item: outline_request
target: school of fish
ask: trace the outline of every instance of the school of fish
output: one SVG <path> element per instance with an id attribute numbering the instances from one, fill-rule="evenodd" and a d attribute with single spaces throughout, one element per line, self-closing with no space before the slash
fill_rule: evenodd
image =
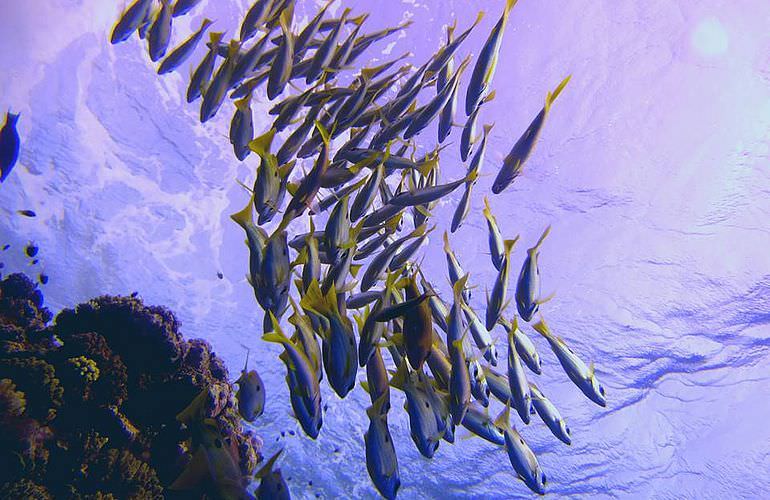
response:
<path id="1" fill-rule="evenodd" d="M 526 323 L 545 340 L 571 381 L 593 402 L 605 407 L 607 397 L 591 362 L 587 365 L 544 320 L 539 308 L 551 297 L 542 297 L 538 259 L 551 227 L 528 250 L 511 295 L 512 251 L 520 237 L 505 238 L 485 196 L 483 214 L 488 230 L 490 264 L 498 273 L 493 283 L 488 283 L 484 315 L 470 307 L 471 279 L 452 249 L 449 233 L 443 235 L 448 274 L 454 290 L 447 303 L 421 270 L 419 252 L 436 226 L 430 212 L 438 201 L 463 187 L 463 193 L 448 229 L 453 234 L 469 216 L 472 191 L 483 165 L 491 123 L 477 132 L 481 109 L 496 97 L 491 88 L 504 33 L 516 0 L 509 0 L 476 57 L 468 55 L 457 63 L 463 43 L 484 18 L 483 12 L 458 35 L 456 22 L 447 29 L 446 42 L 418 68 L 403 62 L 407 53 L 375 66 L 356 69 L 356 62 L 370 46 L 408 28 L 410 22 L 375 32 L 363 31 L 368 14 L 355 16 L 345 8 L 337 18 L 326 15 L 334 0 L 329 0 L 304 27 L 294 23 L 295 0 L 256 0 L 244 15 L 237 37 L 226 42 L 224 32 L 210 32 L 205 54 L 191 73 L 186 100 L 200 103 L 200 122 L 211 120 L 229 99 L 234 104 L 229 136 L 237 160 L 255 156 L 258 164 L 252 184 L 241 183 L 251 194 L 247 205 L 231 217 L 245 232 L 249 255 L 247 279 L 264 314 L 262 339 L 281 346 L 293 413 L 306 435 L 315 440 L 323 426 L 320 384 L 324 378 L 341 399 L 355 389 L 360 367 L 366 370 L 360 385 L 370 395 L 369 426 L 363 437 L 367 470 L 377 491 L 385 498 L 395 498 L 401 484 L 398 461 L 388 424 L 391 388 L 404 392 L 412 440 L 422 456 L 433 458 L 442 440 L 454 443 L 457 425 L 505 450 L 516 477 L 535 493 L 545 494 L 546 475 L 509 415 L 512 408 L 526 426 L 536 414 L 559 441 L 571 445 L 571 431 L 556 407 L 532 380 L 543 367 L 537 345 L 522 328 Z M 111 43 L 122 42 L 137 32 L 161 75 L 178 69 L 189 59 L 213 23 L 205 18 L 198 29 L 172 49 L 173 19 L 195 9 L 200 0 L 135 0 L 122 15 L 112 31 Z M 194 424 L 214 488 L 222 498 L 255 498 L 247 492 L 248 478 L 237 477 L 233 459 L 217 437 L 219 431 L 201 415 Z M 544 106 L 505 157 L 492 186 L 492 194 L 503 193 L 520 174 L 534 149 L 552 105 L 569 81 L 569 76 L 546 95 Z M 248 369 L 248 355 L 237 393 L 240 414 L 250 423 L 259 417 L 265 405 L 265 387 L 256 371 Z M 468 164 L 463 178 L 442 180 L 438 161 L 453 128 L 460 128 L 460 158 Z M 288 487 L 275 465 L 280 451 L 259 471 L 256 498 L 290 498 Z M 500 368 L 495 328 L 507 337 L 507 369 Z M 254 119 L 252 105 L 254 97 L 275 102 L 267 115 Z M 438 133 L 435 148 L 418 147 L 416 139 L 429 140 L 423 132 L 435 122 Z M 457 115 L 460 81 L 470 71 L 464 103 L 465 118 Z M 496 419 L 488 413 L 494 397 L 503 409 Z M 271 116 L 269 130 L 254 130 Z"/>

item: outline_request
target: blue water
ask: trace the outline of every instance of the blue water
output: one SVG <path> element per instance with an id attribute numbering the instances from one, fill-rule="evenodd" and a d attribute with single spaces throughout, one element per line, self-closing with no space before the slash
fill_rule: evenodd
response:
<path id="1" fill-rule="evenodd" d="M 548 494 L 573 497 L 698 498 L 762 498 L 770 488 L 770 349 L 770 164 L 767 153 L 770 142 L 770 5 L 762 1 L 673 0 L 540 2 L 521 0 L 513 11 L 494 83 L 498 97 L 482 111 L 480 123 L 495 123 L 482 176 L 475 188 L 471 214 L 451 242 L 476 288 L 471 304 L 483 313 L 485 288 L 491 288 L 495 274 L 487 253 L 482 194 L 487 194 L 505 237 L 522 236 L 514 254 L 515 268 L 548 223 L 554 227 L 540 255 L 544 292 L 557 294 L 542 310 L 552 327 L 586 360 L 594 360 L 609 397 L 606 410 L 589 402 L 566 378 L 545 343 L 536 338 L 544 364 L 542 376 L 532 377 L 568 420 L 574 439 L 570 448 L 557 441 L 537 418 L 522 431 L 549 477 Z M 149 303 L 167 305 L 179 315 L 185 336 L 207 338 L 236 374 L 249 348 L 269 391 L 266 414 L 253 425 L 265 442 L 265 455 L 285 446 L 281 467 L 296 497 L 373 498 L 376 494 L 366 473 L 363 444 L 368 396 L 359 388 L 341 401 L 324 385 L 325 423 L 319 440 L 279 433 L 300 428 L 291 418 L 279 348 L 261 342 L 261 315 L 246 279 L 247 255 L 242 232 L 228 217 L 248 200 L 234 179 L 252 182 L 257 161 L 236 162 L 226 136 L 231 107 L 203 126 L 197 122 L 198 108 L 183 103 L 189 67 L 159 79 L 138 40 L 110 47 L 107 36 L 123 4 L 97 0 L 38 0 L 28 3 L 0 1 L 0 104 L 21 113 L 19 128 L 23 145 L 19 165 L 0 189 L 0 235 L 17 250 L 2 256 L 8 270 L 30 270 L 20 250 L 31 239 L 40 246 L 40 266 L 52 279 L 44 288 L 48 304 L 54 311 L 99 294 L 137 292 Z M 417 455 L 398 394 L 390 419 L 402 476 L 401 498 L 507 498 L 530 495 L 515 477 L 504 452 L 477 438 L 461 439 L 453 446 L 443 443 L 432 462 Z M 414 20 L 409 33 L 378 46 L 372 58 L 412 51 L 419 64 L 441 44 L 443 27 L 457 17 L 462 30 L 482 7 L 488 14 L 462 51 L 477 52 L 503 7 L 504 1 L 343 1 L 330 10 L 339 13 L 343 2 L 357 13 L 372 11 L 367 30 Z M 555 105 L 537 149 L 522 177 L 500 196 L 488 191 L 501 160 L 541 106 L 546 93 L 569 73 L 574 77 Z M 437 230 L 425 250 L 424 270 L 445 294 L 448 288 L 440 237 L 460 196 L 459 190 L 436 207 Z M 175 24 L 175 41 L 185 38 L 205 14 L 233 33 L 246 1 L 210 1 Z M 457 128 L 441 161 L 442 176 L 449 180 L 462 175 Z M 296 23 L 308 19 L 321 2 L 298 1 Z M 268 127 L 258 114 L 269 107 L 263 93 L 254 96 L 257 131 Z M 430 150 L 436 140 L 432 128 L 419 139 Z M 35 220 L 14 215 L 15 209 L 35 209 Z"/>

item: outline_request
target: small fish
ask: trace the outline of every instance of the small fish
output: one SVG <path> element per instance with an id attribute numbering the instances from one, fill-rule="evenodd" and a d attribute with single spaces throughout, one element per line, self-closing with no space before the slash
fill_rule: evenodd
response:
<path id="1" fill-rule="evenodd" d="M 466 217 L 470 209 L 470 197 L 474 183 L 466 183 L 463 194 L 454 212 L 449 232 L 454 233 L 459 229 Z"/>
<path id="2" fill-rule="evenodd" d="M 370 421 L 368 429 L 364 435 L 367 470 L 378 492 L 385 498 L 389 500 L 395 499 L 400 486 L 400 481 L 396 451 L 389 430 L 387 420 L 387 410 L 389 404 L 384 395 L 366 410 Z"/>
<path id="3" fill-rule="evenodd" d="M 304 252 L 305 257 L 302 269 L 302 277 L 303 291 L 306 291 L 314 280 L 319 282 L 321 274 L 321 264 L 319 252 L 319 240 L 315 237 L 314 224 L 312 218 L 310 218 L 310 231 L 306 239 L 306 244 L 301 253 Z"/>
<path id="4" fill-rule="evenodd" d="M 231 219 L 243 228 L 247 235 L 246 243 L 249 250 L 249 268 L 248 281 L 253 287 L 262 271 L 262 262 L 268 237 L 265 231 L 254 224 L 253 215 L 254 197 L 253 194 L 247 205 L 240 211 L 231 215 Z M 255 287 L 255 295 L 258 291 Z"/>
<path id="5" fill-rule="evenodd" d="M 374 302 L 380 297 L 382 290 L 370 290 L 368 291 L 350 295 L 346 300 L 346 307 L 349 309 L 357 309 L 364 308 L 365 306 Z"/>
<path id="6" fill-rule="evenodd" d="M 433 341 L 432 315 L 429 305 L 426 301 L 422 301 L 412 308 L 405 311 L 404 318 L 403 333 L 404 345 L 410 365 L 419 371 L 430 354 Z M 408 279 L 405 291 L 405 300 L 416 299 L 421 296 L 417 283 L 415 273 Z"/>
<path id="7" fill-rule="evenodd" d="M 498 358 L 497 349 L 489 331 L 486 328 L 483 322 L 472 308 L 465 303 L 463 308 L 472 336 L 477 347 L 482 352 L 485 359 L 494 366 L 497 366 Z"/>
<path id="8" fill-rule="evenodd" d="M 404 267 L 422 246 L 424 245 L 428 238 L 428 233 L 426 232 L 401 249 L 393 258 L 388 268 L 391 271 L 395 271 Z"/>
<path id="9" fill-rule="evenodd" d="M 532 400 L 530 391 L 525 372 L 521 364 L 518 352 L 515 347 L 515 340 L 516 330 L 511 329 L 508 334 L 508 380 L 510 391 L 512 396 L 511 403 L 515 408 L 524 423 L 529 425 L 532 406 Z"/>
<path id="10" fill-rule="evenodd" d="M 204 123 L 213 117 L 220 107 L 225 97 L 237 60 L 238 54 L 240 47 L 240 43 L 236 41 L 231 41 L 228 50 L 228 56 L 220 66 L 203 94 L 203 99 L 200 112 L 200 122 Z"/>
<path id="11" fill-rule="evenodd" d="M 293 69 L 294 41 L 294 36 L 290 29 L 291 20 L 289 11 L 285 10 L 280 17 L 280 25 L 283 36 L 279 49 L 272 63 L 268 79 L 267 94 L 269 100 L 272 100 L 283 92 L 284 88 L 290 77 Z"/>
<path id="12" fill-rule="evenodd" d="M 424 225 L 417 228 L 407 235 L 395 241 L 376 256 L 368 265 L 361 279 L 361 291 L 367 291 L 384 275 L 396 253 L 403 245 L 407 240 L 424 235 L 427 231 Z"/>
<path id="13" fill-rule="evenodd" d="M 478 176 L 478 171 L 472 171 L 463 178 L 442 185 L 430 186 L 409 191 L 405 191 L 393 197 L 389 202 L 389 204 L 403 207 L 421 205 L 435 201 L 451 193 L 463 184 L 475 181 Z"/>
<path id="14" fill-rule="evenodd" d="M 532 491 L 541 495 L 545 494 L 545 487 L 547 480 L 545 473 L 542 470 L 533 451 L 525 442 L 517 430 L 511 427 L 509 421 L 510 405 L 508 405 L 503 415 L 494 423 L 503 431 L 505 440 L 505 447 L 511 463 L 517 475 Z"/>
<path id="15" fill-rule="evenodd" d="M 353 223 L 365 215 L 366 211 L 371 207 L 378 192 L 379 185 L 383 182 L 385 169 L 384 165 L 381 162 L 371 173 L 366 182 L 356 195 L 351 206 L 350 213 L 350 219 Z"/>
<path id="16" fill-rule="evenodd" d="M 253 140 L 254 133 L 253 118 L 251 106 L 251 93 L 244 98 L 235 102 L 236 110 L 231 121 L 230 132 L 230 141 L 234 149 L 235 156 L 239 161 L 243 161 L 250 153 L 249 143 Z"/>
<path id="17" fill-rule="evenodd" d="M 443 249 L 445 253 L 450 281 L 453 286 L 465 273 L 459 261 L 453 251 L 450 245 L 448 233 L 444 232 L 444 242 Z M 463 295 L 464 301 L 466 304 L 470 302 L 471 295 L 469 290 L 465 290 Z"/>
<path id="18" fill-rule="evenodd" d="M 419 370 L 412 371 L 407 367 L 406 360 L 402 360 L 391 380 L 390 385 L 404 392 L 407 400 L 406 407 L 409 418 L 411 434 L 412 439 L 420 453 L 427 458 L 433 457 L 446 430 L 445 424 L 439 422 L 433 407 L 435 403 L 426 391 L 430 389 L 430 385 L 425 383 L 424 376 Z"/>
<path id="19" fill-rule="evenodd" d="M 484 97 L 493 77 L 497 65 L 502 38 L 508 19 L 511 10 L 517 2 L 517 0 L 507 0 L 505 8 L 500 19 L 493 29 L 485 43 L 477 59 L 467 90 L 465 104 L 466 115 L 470 116 Z"/>
<path id="20" fill-rule="evenodd" d="M 471 384 L 464 350 L 462 344 L 466 333 L 463 322 L 462 307 L 463 300 L 462 293 L 468 278 L 468 273 L 455 283 L 453 287 L 454 302 L 447 320 L 448 329 L 447 336 L 447 341 L 450 357 L 451 367 L 450 385 L 449 383 L 450 403 L 449 407 L 454 425 L 461 425 L 471 399 Z"/>
<path id="21" fill-rule="evenodd" d="M 520 316 L 526 321 L 530 321 L 539 308 L 538 306 L 551 298 L 540 298 L 540 275 L 538 265 L 539 250 L 543 242 L 550 232 L 551 227 L 549 225 L 543 233 L 534 247 L 528 249 L 527 254 L 518 278 L 515 296 L 518 311 Z"/>
<path id="22" fill-rule="evenodd" d="M 343 12 L 338 22 L 331 31 L 321 46 L 317 49 L 310 66 L 305 76 L 306 84 L 311 84 L 320 76 L 322 71 L 328 68 L 334 54 L 333 49 L 336 45 L 339 34 L 342 27 L 345 23 L 350 12 L 350 8 L 346 8 Z"/>
<path id="23" fill-rule="evenodd" d="M 276 131 L 272 129 L 265 134 L 248 143 L 248 148 L 257 154 L 261 159 L 253 189 L 255 209 L 259 215 L 258 224 L 262 225 L 272 220 L 280 208 L 288 186 L 288 178 L 295 165 L 293 161 L 279 167 L 279 159 L 270 153 L 272 142 Z M 248 135 L 247 131 L 244 135 Z"/>
<path id="24" fill-rule="evenodd" d="M 168 488 L 173 491 L 199 491 L 204 489 L 211 492 L 219 498 L 249 498 L 246 488 L 247 484 L 241 476 L 237 447 L 230 437 L 224 437 L 215 419 L 205 419 L 201 423 L 194 425 L 195 439 L 199 444 L 191 460 L 183 471 Z"/>
<path id="25" fill-rule="evenodd" d="M 511 264 L 511 252 L 518 240 L 518 235 L 515 239 L 504 241 L 504 251 L 503 262 L 494 283 L 491 296 L 487 295 L 486 322 L 486 330 L 491 331 L 497 323 L 508 304 L 507 293 Z"/>
<path id="26" fill-rule="evenodd" d="M 265 394 L 264 385 L 261 378 L 256 370 L 248 370 L 248 351 L 245 365 L 240 376 L 236 381 L 239 387 L 236 393 L 236 399 L 238 403 L 238 411 L 242 418 L 249 422 L 253 422 L 257 418 L 263 414 L 265 402 Z"/>
<path id="27" fill-rule="evenodd" d="M 46 274 L 40 273 L 38 279 L 40 283 L 40 284 L 44 285 L 48 283 L 49 279 L 49 278 Z"/>
<path id="28" fill-rule="evenodd" d="M 280 470 L 274 468 L 277 460 L 283 451 L 283 448 L 273 455 L 261 469 L 256 473 L 255 477 L 260 479 L 260 483 L 255 492 L 255 496 L 257 500 L 290 500 L 291 496 L 287 485 Z"/>
<path id="29" fill-rule="evenodd" d="M 238 56 L 237 61 L 230 77 L 229 88 L 239 87 L 239 84 L 246 78 L 250 76 L 260 67 L 259 64 L 260 59 L 263 54 L 263 50 L 267 42 L 268 35 L 266 34 L 243 53 Z M 233 93 L 230 98 L 234 98 Z"/>
<path id="30" fill-rule="evenodd" d="M 267 240 L 265 245 L 264 256 L 262 260 L 261 271 L 254 286 L 257 300 L 262 307 L 267 311 L 273 312 L 276 316 L 280 316 L 286 308 L 288 304 L 289 289 L 291 276 L 287 240 L 287 233 L 279 227 Z M 270 324 L 266 315 L 264 321 L 265 331 L 269 330 Z"/>
<path id="31" fill-rule="evenodd" d="M 224 276 L 222 272 L 217 272 L 217 278 L 221 280 L 222 278 L 223 280 Z"/>
<path id="32" fill-rule="evenodd" d="M 429 297 L 429 303 L 434 322 L 440 329 L 446 333 L 448 330 L 448 326 L 446 322 L 446 318 L 449 314 L 449 309 L 433 288 L 431 284 L 424 277 L 421 272 L 421 284 L 426 293 Z"/>
<path id="33" fill-rule="evenodd" d="M 10 246 L 9 244 L 5 244 L 2 248 L 3 251 L 9 250 Z"/>
<path id="34" fill-rule="evenodd" d="M 590 400 L 603 407 L 606 407 L 606 393 L 604 387 L 598 380 L 595 375 L 593 361 L 587 368 L 583 361 L 568 347 L 562 338 L 553 335 L 553 334 L 543 318 L 532 327 L 548 341 L 552 349 L 567 375 Z"/>
<path id="35" fill-rule="evenodd" d="M 460 65 L 450 80 L 442 90 L 427 104 L 419 110 L 414 112 L 412 120 L 403 135 L 404 140 L 408 140 L 429 125 L 433 120 L 453 97 L 457 90 L 459 84 L 459 80 L 470 60 L 468 56 Z"/>
<path id="36" fill-rule="evenodd" d="M 293 196 L 284 214 L 284 221 L 289 221 L 301 215 L 305 209 L 309 208 L 320 187 L 320 180 L 327 169 L 329 164 L 329 158 L 330 138 L 329 134 L 326 130 L 320 123 L 316 122 L 316 125 L 323 139 L 323 145 L 312 170 L 303 178 Z"/>
<path id="37" fill-rule="evenodd" d="M 464 427 L 474 434 L 494 444 L 503 446 L 505 442 L 503 432 L 495 426 L 486 409 L 482 410 L 474 404 L 470 404 L 464 417 L 462 423 Z"/>
<path id="38" fill-rule="evenodd" d="M 509 322 L 501 317 L 500 322 L 508 333 L 513 330 L 517 333 L 514 337 L 515 345 L 521 359 L 529 369 L 538 375 L 542 373 L 541 366 L 541 360 L 534 343 L 526 334 L 519 329 L 518 324 L 518 317 L 514 316 L 513 321 Z"/>
<path id="39" fill-rule="evenodd" d="M 316 105 L 309 110 L 301 124 L 294 130 L 284 142 L 277 154 L 279 163 L 285 163 L 291 160 L 299 150 L 305 141 L 314 124 L 317 117 L 323 108 L 325 101 Z"/>
<path id="40" fill-rule="evenodd" d="M 556 437 L 567 445 L 571 445 L 571 431 L 565 420 L 561 416 L 558 410 L 543 394 L 535 384 L 530 382 L 529 384 L 532 397 L 532 404 L 536 412 Z"/>
<path id="41" fill-rule="evenodd" d="M 328 0 L 308 23 L 303 29 L 297 37 L 294 48 L 294 60 L 297 62 L 308 47 L 308 44 L 313 38 L 319 30 L 323 18 L 330 5 L 335 1 L 333 0 Z"/>
<path id="42" fill-rule="evenodd" d="M 318 377 L 319 383 L 323 377 L 321 348 L 316 337 L 311 320 L 308 316 L 304 315 L 299 307 L 291 296 L 289 299 L 292 307 L 293 313 L 288 319 L 290 324 L 295 327 L 295 334 L 291 337 L 291 341 L 296 345 L 301 347 Z"/>
<path id="43" fill-rule="evenodd" d="M 358 56 L 374 43 L 409 27 L 413 21 L 409 20 L 397 26 L 384 29 L 374 33 L 366 34 L 361 36 L 355 41 L 353 49 L 349 58 L 344 64 L 349 64 L 349 62 L 358 58 Z"/>
<path id="44" fill-rule="evenodd" d="M 3 182 L 10 174 L 18 159 L 20 148 L 20 140 L 17 128 L 18 119 L 20 115 L 12 113 L 9 110 L 6 114 L 6 119 L 2 129 L 0 129 L 0 182 Z"/>
<path id="45" fill-rule="evenodd" d="M 18 210 L 17 213 L 26 217 L 32 218 L 36 217 L 36 213 L 32 210 Z"/>
<path id="46" fill-rule="evenodd" d="M 343 196 L 336 205 L 329 217 L 325 229 L 324 236 L 327 253 L 335 263 L 344 249 L 348 248 L 348 243 L 350 239 L 351 220 L 349 214 L 348 202 L 349 196 Z"/>
<path id="47" fill-rule="evenodd" d="M 355 319 L 358 326 L 359 338 L 359 347 L 358 351 L 359 359 L 359 365 L 362 367 L 366 365 L 375 351 L 387 328 L 384 322 L 377 321 L 378 314 L 384 309 L 388 308 L 391 304 L 391 295 L 398 275 L 395 273 L 389 273 L 387 277 L 385 287 L 372 310 L 367 307 L 362 314 L 355 315 Z"/>
<path id="48" fill-rule="evenodd" d="M 485 195 L 484 200 L 485 209 L 484 207 L 483 213 L 488 227 L 488 244 L 493 265 L 499 272 L 502 267 L 504 256 L 504 242 L 498 225 L 495 216 L 492 214 L 488 199 Z"/>
<path id="49" fill-rule="evenodd" d="M 373 353 L 369 358 L 366 364 L 367 379 L 365 389 L 369 394 L 372 403 L 376 403 L 379 399 L 384 399 L 383 404 L 383 409 L 390 404 L 390 386 L 387 372 L 379 346 L 376 346 Z"/>
<path id="50" fill-rule="evenodd" d="M 338 72 L 346 67 L 351 65 L 355 58 L 352 55 L 355 40 L 362 27 L 363 22 L 367 19 L 369 14 L 365 14 L 359 16 L 357 24 L 348 36 L 336 49 L 329 64 L 328 72 Z"/>
<path id="51" fill-rule="evenodd" d="M 116 44 L 127 40 L 133 32 L 137 30 L 151 8 L 154 0 L 136 0 L 132 5 L 128 7 L 114 27 L 111 36 L 111 43 Z"/>
<path id="52" fill-rule="evenodd" d="M 251 6 L 244 17 L 240 29 L 240 40 L 244 42 L 253 37 L 266 21 L 274 4 L 274 0 L 256 0 Z"/>
<path id="53" fill-rule="evenodd" d="M 193 9 L 199 4 L 201 0 L 177 0 L 174 5 L 172 13 L 173 17 L 179 17 L 185 15 Z"/>
<path id="54" fill-rule="evenodd" d="M 216 48 L 224 34 L 221 32 L 210 33 L 210 42 L 211 48 L 204 57 L 193 73 L 188 87 L 186 97 L 188 103 L 192 103 L 202 95 L 202 91 L 207 85 L 212 76 L 217 56 Z"/>
<path id="55" fill-rule="evenodd" d="M 483 371 L 485 376 L 491 393 L 499 401 L 505 404 L 512 400 L 512 397 L 507 377 L 497 372 L 488 366 L 484 366 Z"/>
<path id="56" fill-rule="evenodd" d="M 338 306 L 336 287 L 332 285 L 324 296 L 317 282 L 312 282 L 300 304 L 302 308 L 322 319 L 324 326 L 319 333 L 323 340 L 322 351 L 323 363 L 330 385 L 340 398 L 344 398 L 355 386 L 357 367 L 357 348 L 352 325 L 346 314 L 341 313 Z"/>
<path id="57" fill-rule="evenodd" d="M 552 104 L 559 95 L 569 81 L 572 76 L 567 76 L 553 92 L 549 92 L 546 98 L 545 105 L 529 126 L 515 144 L 503 161 L 503 164 L 498 173 L 494 181 L 491 189 L 494 194 L 498 194 L 505 190 L 522 172 L 523 166 L 533 151 L 542 129 Z"/>
<path id="58" fill-rule="evenodd" d="M 333 191 L 326 197 L 313 203 L 310 208 L 310 214 L 315 215 L 325 211 L 337 204 L 337 203 L 342 197 L 347 196 L 356 191 L 366 182 L 367 178 L 363 178 L 358 181 Z"/>
<path id="59" fill-rule="evenodd" d="M 148 32 L 148 38 L 149 54 L 152 62 L 156 62 L 164 56 L 167 50 L 170 41 L 172 22 L 172 7 L 171 0 L 161 0 L 161 7 L 155 19 Z"/>
<path id="60" fill-rule="evenodd" d="M 466 337 L 463 343 L 464 350 L 471 382 L 471 393 L 474 399 L 485 407 L 489 406 L 489 399 L 490 391 L 482 365 L 475 355 Z"/>
<path id="61" fill-rule="evenodd" d="M 152 24 L 152 22 L 155 12 L 152 6 L 146 11 L 145 16 L 141 22 L 137 30 L 138 35 L 141 40 L 146 40 L 148 32 Z"/>
<path id="62" fill-rule="evenodd" d="M 455 39 L 453 36 L 454 31 L 456 28 L 456 21 L 448 30 L 447 43 L 434 57 L 427 69 L 428 74 L 432 74 L 446 69 L 459 47 L 470 34 L 473 29 L 480 23 L 484 16 L 484 12 L 479 12 L 476 19 L 468 29 Z"/>
<path id="63" fill-rule="evenodd" d="M 176 69 L 190 57 L 199 43 L 209 26 L 214 22 L 207 18 L 202 21 L 200 28 L 195 32 L 191 36 L 172 51 L 161 63 L 157 71 L 160 75 L 168 73 Z M 180 5 L 178 1 L 176 5 Z"/>
<path id="64" fill-rule="evenodd" d="M 473 145 L 477 141 L 476 132 L 476 127 L 478 116 L 483 104 L 487 103 L 494 99 L 496 93 L 493 90 L 490 94 L 483 98 L 479 105 L 475 108 L 473 112 L 467 120 L 461 135 L 460 149 L 462 162 L 465 162 L 471 153 Z"/>
<path id="65" fill-rule="evenodd" d="M 25 247 L 25 253 L 27 257 L 31 258 L 35 257 L 38 253 L 39 248 L 38 247 L 35 243 L 31 242 Z"/>
<path id="66" fill-rule="evenodd" d="M 272 331 L 263 335 L 263 340 L 281 344 L 284 348 L 286 356 L 282 359 L 287 367 L 290 378 L 291 394 L 297 397 L 292 399 L 292 405 L 295 415 L 306 434 L 313 439 L 317 437 L 322 425 L 321 396 L 318 376 L 315 372 L 312 363 L 303 350 L 293 343 L 283 332 L 278 321 L 272 312 L 268 312 Z"/>

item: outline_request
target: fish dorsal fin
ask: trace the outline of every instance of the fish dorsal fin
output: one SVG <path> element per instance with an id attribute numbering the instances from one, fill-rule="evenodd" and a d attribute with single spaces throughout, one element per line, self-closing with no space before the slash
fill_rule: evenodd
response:
<path id="1" fill-rule="evenodd" d="M 260 479 L 265 477 L 272 471 L 275 464 L 277 460 L 282 453 L 284 449 L 281 449 L 275 453 L 255 475 L 255 477 Z"/>
<path id="2" fill-rule="evenodd" d="M 504 430 L 510 428 L 510 399 L 506 404 L 505 409 L 498 415 L 494 421 L 494 425 L 498 428 Z"/>

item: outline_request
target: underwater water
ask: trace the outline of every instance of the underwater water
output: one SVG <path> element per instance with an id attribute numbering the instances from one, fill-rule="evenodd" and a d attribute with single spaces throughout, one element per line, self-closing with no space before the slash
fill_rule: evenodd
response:
<path id="1" fill-rule="evenodd" d="M 514 252 L 515 271 L 547 224 L 553 228 L 539 255 L 544 292 L 557 295 L 541 308 L 553 330 L 587 361 L 592 359 L 609 396 L 606 409 L 593 404 L 567 379 L 546 344 L 537 338 L 544 374 L 532 377 L 569 421 L 573 444 L 559 443 L 538 418 L 520 428 L 548 476 L 548 494 L 568 497 L 761 498 L 770 488 L 770 300 L 770 30 L 770 5 L 760 0 L 540 2 L 521 0 L 511 13 L 494 82 L 497 97 L 482 109 L 480 123 L 495 123 L 468 219 L 450 241 L 475 287 L 470 304 L 481 313 L 497 272 L 489 261 L 482 198 L 487 195 L 505 237 L 522 236 Z M 262 316 L 246 278 L 248 255 L 241 229 L 228 218 L 249 199 L 235 179 L 252 182 L 257 158 L 237 162 L 227 137 L 232 104 L 205 125 L 198 122 L 198 107 L 184 101 L 190 69 L 204 49 L 175 73 L 159 78 L 137 38 L 112 47 L 108 35 L 124 4 L 99 0 L 35 0 L 28 2 L 0 1 L 0 106 L 20 113 L 21 156 L 15 170 L 0 187 L 0 243 L 12 245 L 1 257 L 7 270 L 44 271 L 51 279 L 44 287 L 47 305 L 55 311 L 98 295 L 138 293 L 149 304 L 165 304 L 179 316 L 185 336 L 208 339 L 236 375 L 249 350 L 269 392 L 265 414 L 252 425 L 265 442 L 265 455 L 286 448 L 280 466 L 295 497 L 373 498 L 377 495 L 366 472 L 363 440 L 369 396 L 358 387 L 342 401 L 323 383 L 324 427 L 317 441 L 306 438 L 291 415 L 279 346 L 262 342 Z M 411 441 L 402 395 L 396 391 L 389 422 L 399 459 L 402 498 L 512 498 L 532 495 L 514 474 L 503 449 L 459 431 L 456 445 L 442 444 L 433 460 L 422 459 Z M 434 53 L 444 40 L 445 26 L 457 18 L 461 30 L 483 9 L 488 14 L 463 47 L 476 54 L 503 7 L 504 1 L 340 0 L 329 11 L 370 12 L 367 29 L 378 29 L 412 19 L 411 29 L 376 46 L 371 61 L 411 51 L 418 63 Z M 546 94 L 570 73 L 572 80 L 554 105 L 535 153 L 514 185 L 494 196 L 489 189 L 504 156 L 541 107 Z M 462 192 L 457 190 L 432 210 L 437 227 L 423 251 L 422 271 L 447 295 L 449 288 L 441 238 Z M 209 0 L 176 22 L 172 44 L 182 40 L 207 17 L 234 34 L 247 1 Z M 442 178 L 455 179 L 465 174 L 457 149 L 461 130 L 455 129 L 441 158 Z M 256 133 L 269 127 L 264 89 L 253 98 Z M 310 19 L 322 2 L 297 0 L 295 23 Z M 40 247 L 39 264 L 31 267 L 21 249 L 31 240 Z M 433 127 L 419 137 L 429 151 L 435 144 Z M 20 209 L 34 209 L 37 218 L 17 216 Z M 497 330 L 500 351 L 507 344 L 501 329 Z"/>

